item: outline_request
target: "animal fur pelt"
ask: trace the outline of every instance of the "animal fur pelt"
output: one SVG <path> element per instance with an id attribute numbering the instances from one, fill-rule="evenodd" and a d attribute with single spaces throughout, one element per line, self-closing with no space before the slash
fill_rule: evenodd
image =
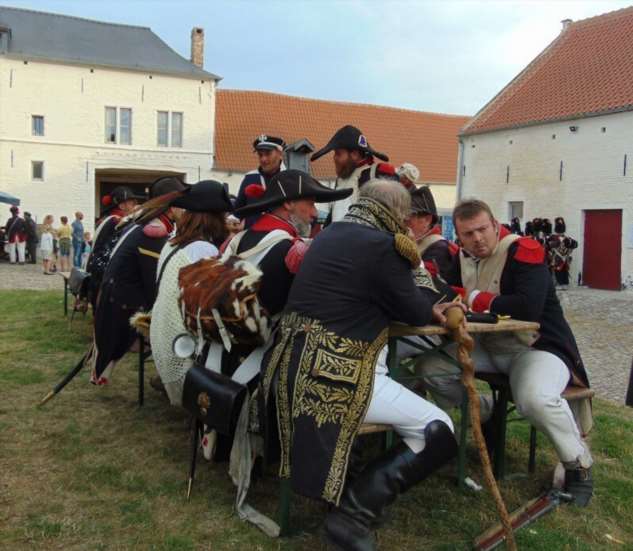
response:
<path id="1" fill-rule="evenodd" d="M 179 303 L 185 326 L 194 336 L 222 343 L 226 346 L 227 342 L 254 345 L 260 345 L 266 342 L 270 334 L 270 323 L 268 314 L 258 301 L 257 295 L 261 282 L 262 272 L 247 261 L 232 256 L 223 262 L 219 259 L 202 259 L 197 262 L 182 268 L 179 273 L 179 282 L 180 292 Z"/>

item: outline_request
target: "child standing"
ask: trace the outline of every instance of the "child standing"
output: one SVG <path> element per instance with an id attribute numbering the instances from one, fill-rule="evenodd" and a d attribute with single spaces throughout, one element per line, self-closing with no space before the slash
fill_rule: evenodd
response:
<path id="1" fill-rule="evenodd" d="M 85 232 L 83 236 L 83 245 L 81 259 L 81 269 L 86 270 L 87 261 L 92 251 L 92 241 L 90 232 Z"/>
<path id="2" fill-rule="evenodd" d="M 43 271 L 45 275 L 53 275 L 50 270 L 54 247 L 54 238 L 52 225 L 54 220 L 52 215 L 48 214 L 44 219 L 40 241 L 40 246 L 43 262 Z"/>
<path id="3" fill-rule="evenodd" d="M 59 243 L 59 257 L 60 263 L 59 270 L 62 272 L 69 272 L 71 267 L 70 259 L 71 249 L 71 241 L 72 229 L 68 222 L 68 218 L 63 215 L 60 219 L 62 225 L 57 230 L 57 235 Z"/>

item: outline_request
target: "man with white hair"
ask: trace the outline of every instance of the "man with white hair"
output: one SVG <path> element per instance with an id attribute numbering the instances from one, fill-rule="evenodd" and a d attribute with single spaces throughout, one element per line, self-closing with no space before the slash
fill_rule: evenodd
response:
<path id="1" fill-rule="evenodd" d="M 405 162 L 398 168 L 396 172 L 398 176 L 400 183 L 404 185 L 408 190 L 414 189 L 420 174 L 418 168 L 414 165 L 410 163 Z"/>
<path id="2" fill-rule="evenodd" d="M 386 363 L 388 327 L 393 320 L 419 326 L 431 321 L 444 322 L 443 310 L 455 304 L 435 304 L 439 297 L 430 276 L 421 265 L 415 244 L 406 234 L 405 220 L 410 210 L 410 196 L 404 187 L 385 180 L 374 180 L 362 187 L 359 196 L 341 222 L 334 223 L 317 235 L 305 256 L 291 289 L 274 346 L 265 359 L 262 370 L 264 399 L 271 405 L 271 389 L 277 387 L 276 406 L 282 454 L 280 476 L 290 478 L 295 492 L 334 504 L 325 522 L 326 537 L 332 543 L 345 550 L 375 549 L 373 529 L 380 520 L 384 507 L 450 460 L 457 451 L 451 420 L 444 412 L 389 377 Z M 362 423 L 390 424 L 403 440 L 357 473 L 351 459 L 354 440 Z"/>

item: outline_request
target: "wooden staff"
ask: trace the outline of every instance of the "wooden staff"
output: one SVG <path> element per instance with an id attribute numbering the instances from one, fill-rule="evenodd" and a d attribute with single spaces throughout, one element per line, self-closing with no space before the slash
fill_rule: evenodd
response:
<path id="1" fill-rule="evenodd" d="M 473 436 L 477 446 L 484 473 L 486 484 L 494 499 L 498 514 L 506 536 L 507 547 L 512 551 L 517 550 L 510 519 L 508 512 L 493 474 L 481 426 L 479 396 L 475 387 L 474 377 L 475 365 L 470 355 L 474 347 L 474 341 L 467 331 L 464 322 L 464 313 L 461 307 L 451 307 L 445 312 L 447 319 L 446 326 L 452 333 L 452 338 L 458 345 L 457 358 L 462 368 L 462 382 L 468 392 L 469 408 Z"/>

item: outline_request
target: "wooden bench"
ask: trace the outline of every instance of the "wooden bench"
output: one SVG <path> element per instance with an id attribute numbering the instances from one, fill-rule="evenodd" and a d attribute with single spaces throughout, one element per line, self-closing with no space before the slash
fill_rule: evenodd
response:
<path id="1" fill-rule="evenodd" d="M 290 479 L 281 479 L 280 484 L 279 512 L 278 519 L 280 530 L 280 536 L 287 536 L 289 533 L 290 507 L 292 492 L 291 483 Z M 362 424 L 357 436 L 380 433 L 389 433 L 392 429 L 392 425 L 376 424 Z"/>
<path id="2" fill-rule="evenodd" d="M 496 433 L 495 446 L 492 460 L 493 464 L 493 473 L 497 479 L 502 479 L 505 475 L 505 453 L 508 416 L 516 407 L 509 405 L 513 400 L 508 377 L 501 374 L 483 373 L 476 373 L 476 378 L 488 383 L 493 393 L 495 412 L 498 416 L 498 423 L 494 429 Z M 560 396 L 569 402 L 593 398 L 595 393 L 592 389 L 569 386 Z M 535 462 L 537 442 L 535 427 L 531 425 L 529 451 L 528 470 L 531 474 L 535 472 Z"/>

